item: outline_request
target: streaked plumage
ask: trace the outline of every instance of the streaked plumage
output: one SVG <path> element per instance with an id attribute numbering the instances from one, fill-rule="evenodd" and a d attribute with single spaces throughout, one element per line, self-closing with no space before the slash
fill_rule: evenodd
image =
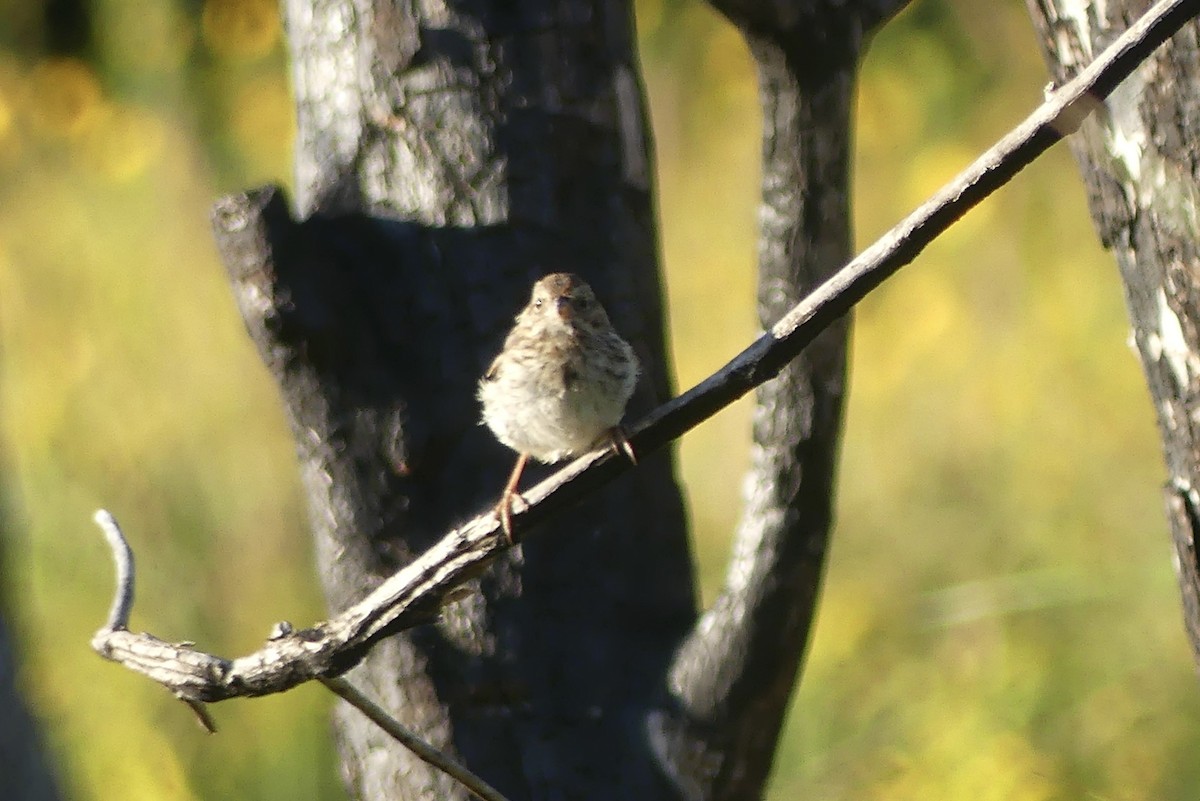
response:
<path id="1" fill-rule="evenodd" d="M 618 426 L 638 377 L 638 363 L 631 347 L 615 330 L 590 287 L 576 275 L 557 272 L 541 279 L 534 285 L 530 301 L 518 316 L 501 352 L 480 381 L 478 395 L 483 407 L 483 420 L 501 442 L 521 454 L 498 508 L 507 532 L 515 487 L 528 456 L 550 464 L 585 452 L 606 441 L 633 455 Z"/>

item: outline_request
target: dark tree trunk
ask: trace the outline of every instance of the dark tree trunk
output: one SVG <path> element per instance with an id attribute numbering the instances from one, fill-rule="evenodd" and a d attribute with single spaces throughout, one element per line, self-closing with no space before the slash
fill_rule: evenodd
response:
<path id="1" fill-rule="evenodd" d="M 299 114 L 297 195 L 304 223 L 293 223 L 278 198 L 266 193 L 224 204 L 217 223 L 249 325 L 278 379 L 297 435 L 325 590 L 332 609 L 343 609 L 450 527 L 496 499 L 514 457 L 479 426 L 474 387 L 536 277 L 559 268 L 579 272 L 595 287 L 619 330 L 636 346 L 645 374 L 630 410 L 635 416 L 669 396 L 651 197 L 651 165 L 628 6 L 606 0 L 512 7 L 460 4 L 427 18 L 407 4 L 297 1 L 286 5 Z M 552 525 L 479 579 L 475 594 L 449 607 L 440 621 L 378 646 L 350 678 L 437 745 L 449 749 L 509 797 L 650 798 L 670 796 L 647 745 L 647 711 L 667 704 L 663 667 L 695 614 L 686 531 L 670 454 L 663 453 Z M 465 798 L 464 790 L 395 744 L 351 708 L 337 712 L 337 731 L 348 784 L 361 799 Z"/>
<path id="2" fill-rule="evenodd" d="M 4 604 L 0 603 L 0 797 L 8 801 L 56 801 L 59 797 L 55 780 L 45 756 L 38 728 L 27 707 L 17 685 L 17 650 L 4 616 Z M 0 568 L 3 568 L 3 551 L 0 547 Z M 4 525 L 0 512 L 0 528 Z"/>
<path id="3" fill-rule="evenodd" d="M 345 608 L 454 524 L 495 501 L 514 458 L 479 425 L 474 387 L 535 278 L 554 269 L 579 272 L 591 283 L 645 368 L 629 414 L 634 418 L 669 395 L 652 200 L 653 167 L 629 6 L 622 0 L 573 0 L 500 6 L 469 0 L 449 7 L 346 0 L 285 2 L 299 118 L 296 221 L 276 189 L 222 200 L 214 216 L 218 240 L 251 334 L 278 382 L 296 436 L 324 587 L 331 609 Z M 809 629 L 827 534 L 844 360 L 844 330 L 832 334 L 760 397 L 754 507 L 742 530 L 736 577 L 717 609 L 698 625 L 685 523 L 670 453 L 649 456 L 629 474 L 507 554 L 433 624 L 382 642 L 349 677 L 403 721 L 463 760 L 510 799 L 750 798 L 762 794 L 779 727 Z M 769 114 L 761 306 L 766 321 L 847 256 L 849 99 L 863 31 L 883 18 L 873 3 L 849 10 L 842 4 L 751 25 Z M 391 741 L 350 708 L 341 708 L 335 723 L 348 785 L 359 799 L 466 798 L 463 790 Z"/>
<path id="4" fill-rule="evenodd" d="M 1196 658 L 1200 662 L 1200 565 L 1197 561 L 1200 528 L 1200 375 L 1200 167 L 1195 144 L 1200 141 L 1200 26 L 1193 22 L 1144 62 L 1069 141 L 1086 183 L 1091 212 L 1103 244 L 1115 254 L 1124 285 L 1136 342 L 1158 418 L 1169 475 L 1165 494 L 1182 593 L 1185 623 Z M 1114 0 L 1107 3 L 1083 4 L 1061 0 L 1027 0 L 1056 84 L 1075 74 L 1144 12 L 1148 4 L 1140 0 Z"/>
<path id="5" fill-rule="evenodd" d="M 816 607 L 831 526 L 842 405 L 845 390 L 849 319 L 820 335 L 799 358 L 757 391 L 751 471 L 745 512 L 736 534 L 724 591 L 684 643 L 673 666 L 672 681 L 685 711 L 681 751 L 704 754 L 708 769 L 692 771 L 703 778 L 696 797 L 742 800 L 760 794 L 769 774 L 780 728 L 800 669 Z M 781 7 L 754 0 L 712 0 L 745 34 L 758 69 L 763 117 L 763 201 L 760 214 L 758 305 L 761 324 L 766 328 L 851 258 L 849 176 L 855 79 L 865 35 L 904 3 L 804 4 Z"/>

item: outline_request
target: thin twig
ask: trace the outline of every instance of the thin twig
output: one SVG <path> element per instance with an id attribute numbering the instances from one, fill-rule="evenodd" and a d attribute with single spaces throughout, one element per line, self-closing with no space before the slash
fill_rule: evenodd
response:
<path id="1" fill-rule="evenodd" d="M 917 254 L 958 219 L 1077 126 L 1151 52 L 1200 11 L 1200 0 L 1161 0 L 1074 79 L 1056 90 L 1024 121 L 930 199 L 791 310 L 774 327 L 704 382 L 652 412 L 634 427 L 629 438 L 636 453 L 647 454 L 667 444 L 780 371 L 813 338 Z M 160 682 L 182 699 L 205 702 L 282 692 L 311 679 L 336 677 L 355 665 L 380 638 L 429 620 L 431 614 L 466 580 L 476 575 L 510 544 L 491 509 L 454 530 L 339 616 L 305 629 L 274 636 L 257 652 L 231 661 L 196 650 L 189 645 L 167 643 L 147 634 L 133 634 L 123 629 L 132 597 L 132 558 L 127 558 L 128 576 L 121 575 L 123 538 L 113 539 L 105 521 L 97 518 L 111 542 L 118 569 L 118 586 L 109 625 L 97 633 L 91 642 L 99 654 Z M 577 459 L 522 495 L 528 504 L 512 515 L 513 532 L 520 533 L 630 468 L 628 461 L 602 449 Z"/>
<path id="2" fill-rule="evenodd" d="M 207 705 L 200 701 L 181 697 L 180 700 L 188 706 L 194 714 L 198 722 L 205 731 L 210 734 L 214 734 L 218 731 L 215 721 L 208 710 Z"/>
<path id="3" fill-rule="evenodd" d="M 331 691 L 356 708 L 393 738 L 413 752 L 416 756 L 444 772 L 461 783 L 474 794 L 485 801 L 508 801 L 505 797 L 459 762 L 426 742 L 398 721 L 343 677 L 318 679 Z"/>
<path id="4" fill-rule="evenodd" d="M 106 510 L 102 509 L 95 512 L 93 519 L 104 533 L 112 554 L 115 566 L 117 588 L 105 626 L 110 631 L 127 629 L 134 599 L 135 565 L 133 553 L 113 515 Z"/>

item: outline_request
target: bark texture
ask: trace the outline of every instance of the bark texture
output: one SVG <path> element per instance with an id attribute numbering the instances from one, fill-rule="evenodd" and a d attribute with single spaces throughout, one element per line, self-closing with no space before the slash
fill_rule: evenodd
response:
<path id="1" fill-rule="evenodd" d="M 213 220 L 248 329 L 277 380 L 295 433 L 326 596 L 334 612 L 346 608 L 457 522 L 495 501 L 514 457 L 479 426 L 474 387 L 536 277 L 553 270 L 575 270 L 591 283 L 645 368 L 630 417 L 669 397 L 652 207 L 652 163 L 629 7 L 624 0 L 406 5 L 385 0 L 287 0 L 285 10 L 298 112 L 296 219 L 271 188 L 223 200 Z M 657 454 L 496 563 L 438 622 L 382 641 L 348 678 L 434 744 L 451 751 L 510 799 L 667 799 L 748 798 L 760 796 L 813 611 L 827 531 L 844 364 L 844 329 L 761 394 L 752 509 L 742 530 L 729 588 L 715 611 L 698 622 L 685 525 L 670 454 Z M 799 18 L 746 24 L 762 69 L 767 128 L 761 307 L 767 323 L 848 256 L 847 158 L 850 94 L 862 33 L 882 18 L 878 11 L 815 4 Z M 336 727 L 348 787 L 359 799 L 464 798 L 465 793 L 347 708 L 338 710 Z"/>
<path id="2" fill-rule="evenodd" d="M 1107 99 L 1099 113 L 1092 115 L 1069 141 L 1085 180 L 1091 212 L 1103 244 L 1114 253 L 1123 281 L 1134 337 L 1157 414 L 1169 476 L 1165 493 L 1183 601 L 1184 619 L 1195 657 L 1200 663 L 1200 564 L 1197 560 L 1200 531 L 1200 375 L 1200 163 L 1195 145 L 1200 139 L 1200 27 L 1193 21 L 1150 57 Z M 1105 3 L 1082 3 L 1059 0 L 1028 0 L 1029 10 L 1040 35 L 1044 53 L 1056 84 L 1075 74 L 1144 12 L 1149 4 L 1140 0 L 1115 0 Z"/>
<path id="3" fill-rule="evenodd" d="M 562 268 L 580 273 L 594 286 L 620 331 L 634 344 L 646 372 L 630 409 L 635 416 L 669 396 L 651 200 L 649 151 L 628 6 L 607 0 L 498 7 L 485 3 L 414 6 L 398 2 L 296 2 L 285 5 L 298 107 L 297 191 L 302 223 L 260 196 L 245 198 L 243 215 L 223 214 L 217 220 L 243 312 L 281 386 L 297 437 L 324 585 L 331 609 L 342 610 L 453 525 L 495 501 L 514 457 L 480 425 L 474 388 L 537 276 Z M 665 783 L 646 746 L 646 710 L 665 704 L 662 669 L 695 614 L 686 531 L 670 455 L 661 454 L 551 525 L 564 536 L 545 532 L 500 560 L 437 624 L 386 640 L 349 677 L 363 690 L 511 798 L 658 798 Z M 347 781 L 355 798 L 465 798 L 462 788 L 407 753 L 352 709 L 342 707 L 335 722 Z M 257 219 L 259 208 L 269 217 L 265 239 L 237 258 L 243 219 Z"/>

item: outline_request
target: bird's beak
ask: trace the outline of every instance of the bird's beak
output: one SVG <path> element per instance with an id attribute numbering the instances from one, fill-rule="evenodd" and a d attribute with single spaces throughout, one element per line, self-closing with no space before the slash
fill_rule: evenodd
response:
<path id="1" fill-rule="evenodd" d="M 555 307 L 557 312 L 561 319 L 566 320 L 570 320 L 573 315 L 573 309 L 571 305 L 570 298 L 565 296 L 558 298 L 555 302 Z"/>

